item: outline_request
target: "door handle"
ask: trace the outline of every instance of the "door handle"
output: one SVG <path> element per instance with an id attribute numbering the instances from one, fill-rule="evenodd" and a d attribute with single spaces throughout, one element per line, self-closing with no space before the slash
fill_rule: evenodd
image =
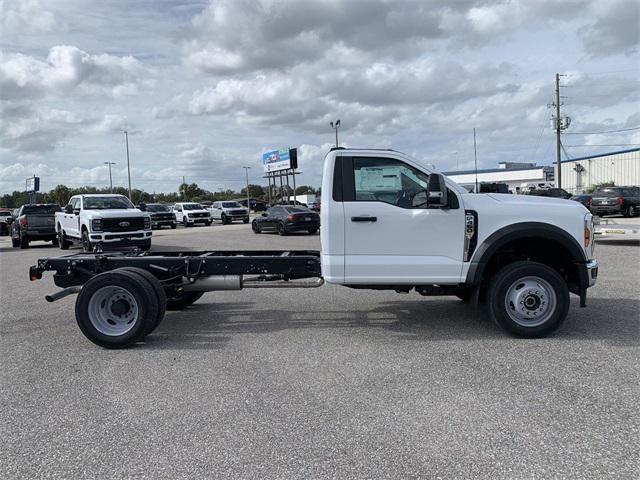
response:
<path id="1" fill-rule="evenodd" d="M 353 216 L 355 217 L 351 217 L 351 221 L 354 222 L 377 222 L 377 217 L 373 216 Z"/>

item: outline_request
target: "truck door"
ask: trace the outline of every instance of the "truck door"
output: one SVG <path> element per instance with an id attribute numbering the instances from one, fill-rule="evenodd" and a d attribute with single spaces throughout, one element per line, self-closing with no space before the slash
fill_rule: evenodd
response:
<path id="1" fill-rule="evenodd" d="M 464 210 L 456 193 L 450 190 L 450 208 L 426 208 L 426 191 L 429 174 L 399 159 L 379 157 L 343 157 L 343 193 L 345 240 L 345 284 L 381 284 L 458 283 L 461 279 L 464 243 Z"/>

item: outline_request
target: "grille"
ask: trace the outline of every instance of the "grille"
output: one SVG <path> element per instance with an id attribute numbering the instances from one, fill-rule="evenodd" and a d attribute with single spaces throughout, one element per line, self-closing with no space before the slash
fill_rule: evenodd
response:
<path id="1" fill-rule="evenodd" d="M 204 213 L 188 213 L 188 216 L 192 218 L 202 218 L 209 217 L 209 215 L 210 214 L 202 212 Z"/>
<path id="2" fill-rule="evenodd" d="M 246 214 L 245 210 L 232 210 L 231 209 L 230 214 L 235 215 L 242 215 Z"/>
<path id="3" fill-rule="evenodd" d="M 160 220 L 174 220 L 174 215 L 170 213 L 157 213 L 159 214 L 154 214 L 152 215 L 152 219 L 157 221 Z"/>
<path id="4" fill-rule="evenodd" d="M 103 231 L 108 232 L 120 232 L 125 231 L 144 230 L 144 217 L 138 217 L 136 218 L 114 218 L 102 219 Z M 128 222 L 129 225 L 124 226 L 118 225 L 123 222 Z"/>

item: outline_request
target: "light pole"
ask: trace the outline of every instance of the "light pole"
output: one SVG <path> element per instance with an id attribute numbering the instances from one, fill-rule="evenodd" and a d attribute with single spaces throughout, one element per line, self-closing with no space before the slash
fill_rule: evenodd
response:
<path id="1" fill-rule="evenodd" d="M 130 161 L 129 155 L 128 136 L 128 132 L 127 130 L 123 130 L 124 135 L 125 133 L 126 154 L 127 161 L 128 175 L 128 185 L 129 199 L 131 200 L 132 196 L 131 185 Z"/>
<path id="2" fill-rule="evenodd" d="M 249 187 L 248 170 L 252 167 L 245 166 L 241 167 L 245 169 L 246 179 L 246 184 L 247 204 L 247 209 L 249 213 L 250 211 L 250 204 Z"/>
<path id="3" fill-rule="evenodd" d="M 116 162 L 102 162 L 106 165 L 108 165 L 109 172 L 110 186 L 110 193 L 113 193 L 112 174 L 111 166 L 116 164 Z"/>
<path id="4" fill-rule="evenodd" d="M 338 130 L 340 126 L 340 121 L 339 119 L 334 123 L 332 120 L 330 123 L 331 128 L 335 130 L 335 136 L 336 138 L 335 143 L 336 149 L 339 145 L 338 140 Z"/>

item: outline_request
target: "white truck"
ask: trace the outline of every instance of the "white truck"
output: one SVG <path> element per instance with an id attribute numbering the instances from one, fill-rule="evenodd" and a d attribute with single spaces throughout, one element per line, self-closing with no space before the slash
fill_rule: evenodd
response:
<path id="1" fill-rule="evenodd" d="M 389 150 L 354 150 L 335 148 L 329 152 L 324 162 L 321 214 L 321 251 L 228 251 L 135 253 L 127 255 L 78 255 L 59 258 L 42 258 L 30 271 L 31 280 L 40 278 L 45 270 L 55 271 L 54 282 L 65 289 L 48 296 L 49 302 L 77 292 L 76 318 L 81 331 L 94 343 L 109 348 L 124 347 L 139 340 L 154 330 L 167 309 L 185 309 L 208 291 L 260 288 L 307 288 L 321 286 L 325 281 L 355 289 L 377 289 L 424 295 L 455 295 L 464 301 L 487 304 L 489 316 L 510 334 L 528 338 L 545 336 L 559 327 L 569 312 L 569 293 L 579 295 L 581 308 L 586 306 L 586 290 L 597 282 L 598 264 L 594 257 L 594 230 L 592 216 L 582 204 L 561 199 L 500 194 L 471 194 L 451 180 L 403 154 Z"/>
<path id="2" fill-rule="evenodd" d="M 126 196 L 114 194 L 88 194 L 72 196 L 63 211 L 55 213 L 56 232 L 60 249 L 65 250 L 74 242 L 80 243 L 85 252 L 91 252 L 97 247 L 102 250 L 123 246 L 134 246 L 146 251 L 150 249 L 152 233 L 149 215 L 144 213 L 135 207 Z"/>
<path id="3" fill-rule="evenodd" d="M 172 208 L 178 223 L 182 223 L 183 227 L 190 227 L 200 223 L 209 226 L 212 224 L 211 213 L 199 203 L 191 202 L 180 202 L 175 204 Z"/>
<path id="4" fill-rule="evenodd" d="M 243 221 L 244 224 L 249 223 L 249 210 L 236 201 L 217 201 L 212 204 L 210 210 L 212 219 L 221 221 L 223 224 L 227 224 L 231 223 L 235 220 Z"/>

